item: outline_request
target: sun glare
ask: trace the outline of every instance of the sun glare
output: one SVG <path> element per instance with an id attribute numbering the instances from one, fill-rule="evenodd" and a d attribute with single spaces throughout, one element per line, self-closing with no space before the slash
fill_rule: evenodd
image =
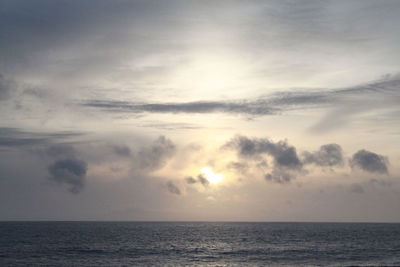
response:
<path id="1" fill-rule="evenodd" d="M 217 184 L 221 182 L 224 178 L 224 176 L 223 174 L 215 173 L 214 172 L 211 168 L 206 167 L 201 169 L 201 172 L 208 181 L 213 184 Z"/>

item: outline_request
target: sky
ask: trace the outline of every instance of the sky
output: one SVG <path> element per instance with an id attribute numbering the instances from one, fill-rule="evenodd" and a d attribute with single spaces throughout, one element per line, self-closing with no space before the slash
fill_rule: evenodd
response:
<path id="1" fill-rule="evenodd" d="M 245 1 L 173 0 L 169 1 L 81 0 L 1 0 L 0 9 L 0 220 L 217 221 L 319 221 L 342 222 L 400 222 L 400 45 L 400 1 L 382 0 L 288 1 Z"/>

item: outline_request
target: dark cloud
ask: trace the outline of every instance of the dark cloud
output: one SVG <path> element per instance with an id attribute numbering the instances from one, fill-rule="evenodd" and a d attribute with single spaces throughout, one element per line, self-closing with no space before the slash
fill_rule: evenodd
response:
<path id="1" fill-rule="evenodd" d="M 203 186 L 207 187 L 209 185 L 209 181 L 203 176 L 205 175 L 201 175 L 201 174 L 197 176 L 198 183 L 199 181 Z"/>
<path id="2" fill-rule="evenodd" d="M 190 176 L 185 178 L 186 183 L 191 184 L 193 184 L 197 183 L 197 180 L 194 178 Z"/>
<path id="3" fill-rule="evenodd" d="M 337 144 L 325 144 L 327 145 L 322 145 L 318 151 L 312 152 L 303 152 L 303 163 L 306 164 L 313 164 L 324 167 L 330 167 L 339 166 L 343 165 L 344 160 L 343 159 L 343 154 L 341 146 Z"/>
<path id="4" fill-rule="evenodd" d="M 58 160 L 48 166 L 48 171 L 50 175 L 49 179 L 59 184 L 65 184 L 69 186 L 69 191 L 75 194 L 80 192 L 83 188 L 85 184 L 85 180 L 87 169 L 87 165 L 85 161 L 74 159 L 64 159 L 62 160 Z"/>
<path id="5" fill-rule="evenodd" d="M 190 184 L 194 184 L 199 183 L 203 185 L 205 187 L 207 187 L 209 185 L 209 181 L 203 176 L 205 175 L 200 174 L 195 178 L 191 176 L 185 178 L 186 183 Z"/>
<path id="6" fill-rule="evenodd" d="M 279 109 L 270 107 L 264 101 L 253 101 L 255 102 L 247 101 L 230 102 L 222 101 L 204 101 L 180 103 L 136 103 L 121 101 L 108 101 L 92 100 L 82 104 L 89 107 L 99 108 L 103 110 L 115 112 L 127 112 L 140 113 L 144 112 L 151 113 L 227 113 L 236 114 L 259 115 L 270 115 L 276 113 Z"/>
<path id="7" fill-rule="evenodd" d="M 176 148 L 173 142 L 169 139 L 164 136 L 160 136 L 153 144 L 153 145 L 147 148 L 144 148 L 137 153 L 134 157 L 135 170 L 139 170 L 152 171 L 162 168 L 170 158 L 175 154 Z"/>
<path id="8" fill-rule="evenodd" d="M 388 172 L 388 161 L 387 157 L 362 149 L 355 153 L 349 162 L 351 167 L 354 168 L 358 168 L 367 172 L 383 174 L 387 174 Z"/>
<path id="9" fill-rule="evenodd" d="M 182 193 L 180 189 L 171 181 L 169 181 L 166 183 L 166 187 L 168 191 L 169 192 L 176 195 L 181 195 Z"/>
<path id="10" fill-rule="evenodd" d="M 265 177 L 266 180 L 281 184 L 289 183 L 290 181 L 296 177 L 297 176 L 284 169 L 280 168 L 274 168 L 272 171 L 272 172 L 266 174 Z"/>
<path id="11" fill-rule="evenodd" d="M 224 145 L 225 148 L 231 148 L 236 149 L 239 156 L 244 157 L 256 157 L 260 155 L 265 154 L 270 155 L 274 160 L 275 166 L 282 167 L 290 169 L 302 169 L 302 164 L 297 154 L 295 147 L 288 144 L 287 141 L 283 141 L 273 142 L 266 138 L 250 138 L 243 136 L 237 136 Z"/>
<path id="12" fill-rule="evenodd" d="M 36 145 L 48 144 L 69 138 L 85 135 L 83 133 L 75 132 L 39 132 L 27 131 L 15 128 L 8 128 L 0 127 L 0 147 L 28 147 Z"/>
<path id="13" fill-rule="evenodd" d="M 297 173 L 302 171 L 302 167 L 303 165 L 299 158 L 295 147 L 288 144 L 287 141 L 283 141 L 273 142 L 266 138 L 249 138 L 245 136 L 236 136 L 224 145 L 223 148 L 234 149 L 241 158 L 258 160 L 257 166 L 261 169 L 264 170 L 267 166 L 266 162 L 262 159 L 261 155 L 270 155 L 273 159 L 272 171 L 265 175 L 265 179 L 278 183 L 286 183 L 296 177 Z"/>

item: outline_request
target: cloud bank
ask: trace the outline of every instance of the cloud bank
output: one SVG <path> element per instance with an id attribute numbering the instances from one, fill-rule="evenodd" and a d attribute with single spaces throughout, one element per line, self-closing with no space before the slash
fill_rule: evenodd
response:
<path id="1" fill-rule="evenodd" d="M 269 156 L 272 160 L 273 165 L 269 168 L 267 163 L 262 166 L 270 170 L 264 176 L 266 180 L 282 184 L 289 182 L 300 174 L 306 175 L 308 171 L 305 167 L 308 165 L 312 165 L 323 168 L 339 168 L 344 166 L 345 160 L 341 146 L 337 144 L 326 144 L 321 146 L 318 150 L 313 152 L 307 151 L 302 151 L 302 157 L 298 157 L 297 149 L 286 141 L 273 142 L 267 138 L 251 138 L 244 136 L 238 135 L 226 143 L 222 148 L 236 151 L 239 158 L 239 162 L 231 162 L 227 167 L 244 175 L 249 167 L 247 161 L 256 161 L 259 166 L 260 162 L 265 162 L 263 155 Z M 367 172 L 373 173 L 384 174 L 388 174 L 388 158 L 384 156 L 362 149 L 355 153 L 349 161 L 351 168 L 358 168 Z"/>

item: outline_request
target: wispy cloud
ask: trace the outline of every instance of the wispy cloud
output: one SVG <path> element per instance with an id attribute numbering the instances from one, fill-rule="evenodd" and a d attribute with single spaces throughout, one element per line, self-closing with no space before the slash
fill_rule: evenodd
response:
<path id="1" fill-rule="evenodd" d="M 63 131 L 55 132 L 42 132 L 26 131 L 21 129 L 4 127 L 0 129 L 0 147 L 9 147 L 7 148 L 16 147 L 27 147 L 37 145 L 46 144 L 84 135 L 84 133 L 78 132 Z"/>
<path id="2" fill-rule="evenodd" d="M 239 101 L 235 102 L 221 101 L 204 101 L 180 103 L 137 103 L 122 101 L 108 101 L 94 100 L 83 103 L 84 106 L 98 108 L 107 111 L 117 112 L 148 113 L 226 113 L 237 114 L 260 115 L 270 115 L 277 112 L 276 108 L 266 106 L 264 101 Z"/>
<path id="3" fill-rule="evenodd" d="M 80 104 L 86 107 L 95 108 L 107 112 L 144 113 L 161 113 L 176 114 L 183 113 L 194 114 L 223 113 L 256 117 L 258 116 L 275 115 L 294 110 L 316 108 L 330 108 L 335 116 L 326 115 L 330 118 L 325 119 L 317 124 L 313 129 L 329 128 L 329 125 L 334 125 L 338 124 L 340 120 L 347 120 L 343 117 L 345 112 L 348 116 L 365 111 L 371 111 L 371 109 L 397 108 L 400 101 L 400 93 L 397 89 L 400 85 L 400 77 L 397 75 L 391 77 L 369 83 L 351 87 L 338 89 L 302 89 L 283 91 L 253 99 L 231 100 L 207 101 L 156 103 L 141 103 L 125 101 L 103 100 L 89 100 Z"/>

